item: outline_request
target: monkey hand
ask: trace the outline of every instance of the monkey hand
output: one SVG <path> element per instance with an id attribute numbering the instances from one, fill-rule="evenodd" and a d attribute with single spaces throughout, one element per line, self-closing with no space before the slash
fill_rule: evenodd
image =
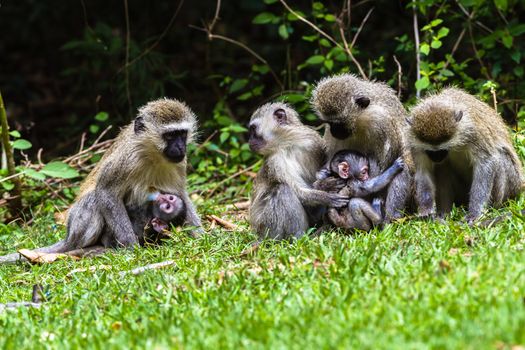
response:
<path id="1" fill-rule="evenodd" d="M 316 189 L 321 190 L 327 192 L 337 193 L 345 187 L 347 183 L 347 179 L 342 179 L 338 177 L 333 176 L 327 178 L 318 180 L 314 182 L 313 187 Z"/>
<path id="2" fill-rule="evenodd" d="M 405 162 L 401 156 L 394 161 L 394 166 L 402 171 L 406 166 Z"/>
<path id="3" fill-rule="evenodd" d="M 339 208 L 347 206 L 349 202 L 350 198 L 339 194 L 330 193 L 329 195 L 330 203 L 330 207 L 337 208 Z"/>

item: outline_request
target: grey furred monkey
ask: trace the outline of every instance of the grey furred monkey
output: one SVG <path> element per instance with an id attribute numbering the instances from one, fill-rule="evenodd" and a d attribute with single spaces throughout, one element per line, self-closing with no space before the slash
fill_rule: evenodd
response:
<path id="1" fill-rule="evenodd" d="M 81 187 L 79 195 L 69 211 L 67 222 L 67 237 L 54 245 L 34 250 L 46 253 L 61 253 L 98 244 L 108 247 L 129 247 L 139 244 L 139 237 L 134 233 L 133 226 L 126 208 L 136 208 L 147 202 L 148 196 L 153 190 L 178 195 L 184 203 L 185 209 L 184 225 L 195 226 L 197 231 L 201 231 L 201 222 L 190 199 L 186 189 L 186 146 L 192 140 L 196 127 L 197 120 L 195 115 L 186 104 L 177 100 L 164 98 L 152 101 L 140 108 L 136 119 L 122 130 L 111 147 L 88 176 Z M 20 260 L 19 253 L 0 258 L 0 263 Z"/>
<path id="2" fill-rule="evenodd" d="M 407 166 L 404 170 L 393 179 L 385 195 L 385 218 L 387 222 L 402 216 L 410 199 L 412 188 L 412 178 L 411 171 L 413 167 L 410 156 L 405 144 L 404 134 L 406 112 L 394 91 L 384 83 L 367 81 L 350 74 L 343 74 L 322 79 L 314 89 L 311 101 L 311 105 L 322 121 L 328 124 L 324 137 L 327 145 L 328 158 L 331 158 L 338 150 L 347 149 L 359 151 L 369 158 L 377 161 L 379 172 L 371 175 L 376 176 L 385 171 L 398 157 L 402 157 Z"/>
<path id="3" fill-rule="evenodd" d="M 457 88 L 447 88 L 437 94 L 431 95 L 420 102 L 411 110 L 411 114 L 407 121 L 410 126 L 407 134 L 416 169 L 415 178 L 415 196 L 420 216 L 431 216 L 449 214 L 453 205 L 468 204 L 467 222 L 472 223 L 481 216 L 485 207 L 489 205 L 497 206 L 507 199 L 516 197 L 523 189 L 524 179 L 522 165 L 512 144 L 508 128 L 495 110 L 475 97 Z"/>
<path id="4" fill-rule="evenodd" d="M 253 187 L 251 203 L 249 213 L 251 226 L 261 239 L 266 238 L 283 239 L 302 236 L 309 227 L 319 222 L 322 215 L 321 211 L 323 206 L 340 207 L 347 204 L 348 199 L 337 194 L 316 190 L 312 188 L 316 173 L 325 161 L 325 153 L 324 142 L 317 132 L 302 124 L 296 111 L 284 103 L 269 103 L 260 107 L 253 113 L 249 125 L 249 143 L 251 150 L 264 156 L 264 162 L 258 173 Z"/>
<path id="5" fill-rule="evenodd" d="M 322 190 L 333 190 L 334 186 L 336 192 L 344 196 L 348 196 L 353 199 L 348 207 L 341 209 L 330 208 L 327 212 L 327 217 L 336 227 L 351 228 L 359 227 L 368 230 L 382 222 L 382 200 L 378 193 L 388 187 L 391 182 L 404 168 L 403 158 L 399 158 L 385 171 L 374 178 L 369 175 L 370 169 L 377 169 L 377 163 L 358 152 L 343 150 L 336 153 L 323 169 L 317 173 L 317 180 L 313 187 Z"/>

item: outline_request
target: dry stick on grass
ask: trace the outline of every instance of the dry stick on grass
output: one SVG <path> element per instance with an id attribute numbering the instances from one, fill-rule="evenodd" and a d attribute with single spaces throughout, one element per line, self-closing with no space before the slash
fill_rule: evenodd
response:
<path id="1" fill-rule="evenodd" d="M 206 218 L 212 222 L 215 222 L 222 226 L 223 227 L 230 230 L 233 230 L 237 228 L 237 225 L 234 224 L 224 219 L 218 217 L 214 215 L 207 215 Z"/>
<path id="2" fill-rule="evenodd" d="M 343 34 L 341 35 L 345 46 L 342 46 L 331 36 L 325 32 L 313 23 L 308 20 L 289 7 L 289 5 L 283 0 L 279 0 L 287 10 L 295 16 L 301 21 L 305 23 L 339 48 L 345 51 L 352 61 L 356 66 L 360 74 L 364 79 L 368 79 L 368 78 L 362 67 L 352 53 L 344 35 L 344 30 L 342 22 L 339 23 L 340 34 L 342 32 Z"/>
<path id="3" fill-rule="evenodd" d="M 1 92 L 0 93 L 0 125 L 2 129 L 2 141 L 3 149 L 5 152 L 7 162 L 7 166 L 8 176 L 12 176 L 16 174 L 15 164 L 14 160 L 13 151 L 10 144 L 9 139 L 9 128 L 7 120 L 7 115 L 4 104 Z M 17 177 L 13 177 L 12 180 L 14 187 L 12 191 L 13 196 L 13 200 L 8 203 L 11 216 L 16 216 L 16 213 L 20 211 L 22 206 L 21 195 L 21 185 L 20 181 Z"/>
<path id="4" fill-rule="evenodd" d="M 175 261 L 171 260 L 166 261 L 157 263 L 149 264 L 142 267 L 137 268 L 127 271 L 123 271 L 119 273 L 120 276 L 124 276 L 128 274 L 137 275 L 141 274 L 149 270 L 152 270 L 159 269 L 171 266 L 176 265 Z"/>

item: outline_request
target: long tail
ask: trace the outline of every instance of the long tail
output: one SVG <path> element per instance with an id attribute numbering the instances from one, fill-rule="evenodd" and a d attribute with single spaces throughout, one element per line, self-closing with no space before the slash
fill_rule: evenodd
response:
<path id="1" fill-rule="evenodd" d="M 47 253 L 62 253 L 71 250 L 70 244 L 68 244 L 67 240 L 62 240 L 52 245 L 35 249 L 32 250 L 36 252 Z M 12 253 L 4 256 L 0 256 L 0 264 L 8 264 L 15 263 L 19 261 L 26 261 L 28 260 L 19 253 Z"/>

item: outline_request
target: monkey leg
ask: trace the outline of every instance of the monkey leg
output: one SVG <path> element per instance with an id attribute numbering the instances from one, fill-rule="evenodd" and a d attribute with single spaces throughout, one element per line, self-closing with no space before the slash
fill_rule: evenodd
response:
<path id="1" fill-rule="evenodd" d="M 113 233 L 114 239 L 120 246 L 128 247 L 139 244 L 138 238 L 134 233 L 132 224 L 129 217 L 124 204 L 118 197 L 104 190 L 98 189 L 93 191 L 94 195 L 98 198 L 99 202 L 100 212 L 101 212 L 108 230 Z"/>
<path id="2" fill-rule="evenodd" d="M 193 226 L 196 228 L 192 232 L 192 236 L 196 238 L 200 236 L 205 233 L 202 227 L 201 221 L 191 200 L 188 194 L 185 190 L 180 197 L 184 203 L 186 210 L 184 224 L 188 226 Z"/>
<path id="3" fill-rule="evenodd" d="M 385 205 L 385 219 L 387 222 L 401 217 L 405 214 L 403 212 L 407 207 L 412 187 L 413 179 L 408 169 L 405 169 L 395 177 L 388 188 Z"/>
<path id="4" fill-rule="evenodd" d="M 346 228 L 351 228 L 348 226 L 353 226 L 348 222 L 349 218 L 351 220 L 350 212 L 348 208 L 341 209 L 331 208 L 327 210 L 327 216 L 330 222 L 337 227 Z"/>
<path id="5" fill-rule="evenodd" d="M 353 228 L 362 229 L 360 230 L 368 231 L 374 226 L 378 225 L 382 223 L 382 219 L 380 214 L 375 211 L 371 204 L 367 201 L 361 198 L 351 198 L 349 205 L 349 209 L 352 220 Z"/>
<path id="6" fill-rule="evenodd" d="M 467 222 L 471 224 L 481 216 L 483 210 L 489 203 L 495 178 L 497 172 L 497 168 L 494 159 L 488 159 L 482 164 L 476 164 L 474 167 L 472 183 L 469 198 L 469 213 L 466 218 Z"/>

